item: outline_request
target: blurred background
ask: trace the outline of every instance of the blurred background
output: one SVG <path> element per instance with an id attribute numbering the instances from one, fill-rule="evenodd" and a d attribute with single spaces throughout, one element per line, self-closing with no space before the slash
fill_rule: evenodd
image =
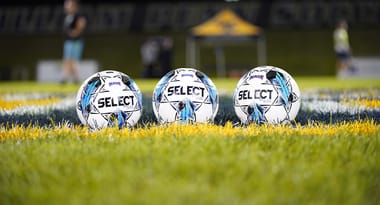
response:
<path id="1" fill-rule="evenodd" d="M 187 39 L 191 38 L 191 29 L 206 21 L 225 8 L 229 8 L 246 21 L 261 28 L 262 33 L 265 38 L 265 64 L 281 67 L 293 75 L 304 76 L 336 76 L 336 57 L 334 52 L 333 33 L 337 21 L 343 18 L 347 20 L 349 26 L 348 33 L 354 57 L 363 58 L 375 74 L 380 68 L 379 62 L 380 54 L 380 1 L 373 0 L 339 1 L 320 0 L 312 1 L 271 0 L 251 1 L 244 0 L 174 1 L 161 1 L 81 0 L 80 11 L 87 19 L 87 25 L 84 35 L 83 68 L 100 70 L 111 69 L 122 71 L 134 78 L 142 78 L 144 74 L 144 67 L 141 54 L 141 48 L 146 39 L 165 37 L 171 39 L 172 47 L 170 69 L 187 66 L 189 64 L 186 53 Z M 63 52 L 63 21 L 64 17 L 63 0 L 0 0 L 0 80 L 32 80 L 45 81 L 54 80 L 54 74 L 60 69 Z M 222 44 L 225 68 L 224 77 L 237 77 L 259 64 L 256 40 L 241 42 L 229 44 Z M 197 67 L 212 77 L 217 76 L 217 61 L 218 49 L 213 45 L 206 43 L 198 43 L 199 55 Z M 48 75 L 53 75 L 50 79 Z"/>

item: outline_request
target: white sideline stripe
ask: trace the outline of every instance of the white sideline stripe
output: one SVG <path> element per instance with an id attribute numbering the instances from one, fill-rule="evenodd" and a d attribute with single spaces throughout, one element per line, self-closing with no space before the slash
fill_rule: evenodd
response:
<path id="1" fill-rule="evenodd" d="M 41 99 L 45 99 L 53 96 L 51 94 L 43 93 L 29 93 L 27 94 L 8 94 L 1 96 L 2 99 L 6 101 L 21 100 L 30 100 Z"/>
<path id="2" fill-rule="evenodd" d="M 59 101 L 59 102 L 48 105 L 30 105 L 18 107 L 14 109 L 10 110 L 6 110 L 0 109 L 0 115 L 24 114 L 47 114 L 49 111 L 54 110 L 62 110 L 73 109 L 74 106 L 75 108 L 75 97 L 69 96 L 68 96 Z"/>
<path id="3" fill-rule="evenodd" d="M 319 98 L 322 96 L 312 91 L 304 93 L 301 99 L 301 106 L 300 110 L 308 112 L 325 113 L 343 113 L 356 114 L 360 113 L 364 111 L 380 111 L 380 108 L 369 108 L 364 105 L 356 104 L 355 105 L 347 104 L 347 102 L 338 102 L 341 99 L 356 99 L 360 96 L 362 98 L 369 95 L 371 98 L 373 95 L 377 95 L 377 91 L 371 94 L 365 94 L 361 92 L 356 92 L 348 94 L 342 94 L 335 98 L 339 98 L 337 102 L 332 96 L 324 96 L 327 98 L 321 99 Z M 0 108 L 0 115 L 25 114 L 46 114 L 53 110 L 66 110 L 75 109 L 76 99 L 74 95 L 67 95 L 58 102 L 48 105 L 30 105 L 18 107 L 14 108 L 16 109 L 7 110 Z M 39 99 L 48 97 L 49 95 L 45 94 L 37 93 L 35 94 L 12 94 L 3 96 L 2 98 L 7 101 L 14 100 L 35 99 Z"/>
<path id="4" fill-rule="evenodd" d="M 301 102 L 301 109 L 302 111 L 322 113 L 343 113 L 356 114 L 360 113 L 364 111 L 371 111 L 380 110 L 380 108 L 369 108 L 363 105 L 357 105 L 353 106 L 338 102 L 330 100 L 314 100 L 312 101 L 306 101 Z M 0 115 L 25 114 L 45 114 L 52 110 L 63 110 L 74 109 L 75 105 L 75 98 L 70 97 L 66 97 L 58 102 L 50 105 L 45 105 L 37 106 L 35 105 L 18 107 L 14 109 L 10 110 L 0 110 Z"/>
<path id="5" fill-rule="evenodd" d="M 369 108 L 363 105 L 358 105 L 352 106 L 345 103 L 340 103 L 335 101 L 329 100 L 312 100 L 314 101 L 301 102 L 301 110 L 310 112 L 325 113 L 334 113 L 332 114 L 341 113 L 358 114 L 364 111 L 371 111 L 380 110 L 379 108 L 377 109 L 373 108 Z"/>

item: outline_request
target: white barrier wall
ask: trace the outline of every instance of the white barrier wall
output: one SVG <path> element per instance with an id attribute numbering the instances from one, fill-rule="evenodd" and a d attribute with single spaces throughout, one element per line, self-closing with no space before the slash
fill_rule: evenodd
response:
<path id="1" fill-rule="evenodd" d="M 356 73 L 352 76 L 354 77 L 373 78 L 380 78 L 380 57 L 354 57 L 353 59 L 353 63 L 356 68 L 358 69 Z"/>
<path id="2" fill-rule="evenodd" d="M 63 74 L 63 65 L 62 60 L 40 60 L 37 64 L 36 74 L 36 78 L 37 82 L 59 82 L 62 80 Z M 81 60 L 78 65 L 78 69 L 79 77 L 80 81 L 84 81 L 86 79 L 91 75 L 97 72 L 98 70 L 98 63 L 94 60 Z"/>

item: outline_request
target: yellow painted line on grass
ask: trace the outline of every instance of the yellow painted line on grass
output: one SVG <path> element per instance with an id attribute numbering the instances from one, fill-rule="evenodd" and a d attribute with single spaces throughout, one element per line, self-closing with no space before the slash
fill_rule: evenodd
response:
<path id="1" fill-rule="evenodd" d="M 352 136 L 375 137 L 380 135 L 380 126 L 373 121 L 351 122 L 336 124 L 312 124 L 304 126 L 298 125 L 294 127 L 290 125 L 266 125 L 260 126 L 255 124 L 245 127 L 233 127 L 231 123 L 228 123 L 224 126 L 209 124 L 186 125 L 182 124 L 174 124 L 161 126 L 157 125 L 131 129 L 124 129 L 120 130 L 116 128 L 108 128 L 93 132 L 89 131 L 87 127 L 77 126 L 72 128 L 66 126 L 49 128 L 43 127 L 25 127 L 17 125 L 13 125 L 0 127 L 0 141 L 13 140 L 28 140 L 46 138 L 55 138 L 59 137 L 76 138 L 105 139 L 117 139 L 162 138 L 207 137 L 229 138 L 240 137 L 288 137 L 292 136 L 303 137 L 311 136 L 322 137 Z"/>
<path id="2" fill-rule="evenodd" d="M 372 108 L 377 109 L 375 108 L 380 108 L 380 100 L 378 99 L 359 99 L 355 100 L 349 103 L 352 105 L 362 105 L 368 108 Z"/>
<path id="3" fill-rule="evenodd" d="M 5 100 L 1 98 L 0 99 L 0 110 L 11 110 L 17 108 L 17 107 L 33 105 L 36 106 L 43 106 L 53 104 L 58 102 L 62 99 L 58 98 L 55 98 L 55 97 L 53 98 L 35 99 L 31 99 L 13 100 Z"/>

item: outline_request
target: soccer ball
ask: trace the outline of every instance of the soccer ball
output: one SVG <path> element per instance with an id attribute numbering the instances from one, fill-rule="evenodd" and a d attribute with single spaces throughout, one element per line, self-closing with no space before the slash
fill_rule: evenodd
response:
<path id="1" fill-rule="evenodd" d="M 242 77 L 237 84 L 233 97 L 233 103 L 235 112 L 243 124 L 248 124 L 255 122 L 259 124 L 266 123 L 273 124 L 288 123 L 295 119 L 300 107 L 300 91 L 297 84 L 290 74 L 280 68 L 271 66 L 260 66 L 262 67 L 257 67 L 251 70 Z"/>
<path id="2" fill-rule="evenodd" d="M 107 70 L 105 71 L 97 72 L 84 81 L 77 93 L 76 102 L 76 109 L 78 117 L 83 125 L 88 125 L 91 129 L 96 130 L 107 127 L 115 126 L 117 125 L 120 129 L 124 127 L 131 127 L 137 123 L 142 113 L 142 95 L 138 87 L 132 79 L 127 74 L 112 70 Z"/>
<path id="3" fill-rule="evenodd" d="M 219 104 L 219 99 L 215 85 L 204 73 L 192 68 L 179 68 L 169 72 L 164 76 L 161 79 L 156 86 L 152 97 L 153 111 L 158 121 L 162 124 L 174 122 L 190 123 L 199 122 L 204 123 L 213 121 L 217 112 Z"/>

